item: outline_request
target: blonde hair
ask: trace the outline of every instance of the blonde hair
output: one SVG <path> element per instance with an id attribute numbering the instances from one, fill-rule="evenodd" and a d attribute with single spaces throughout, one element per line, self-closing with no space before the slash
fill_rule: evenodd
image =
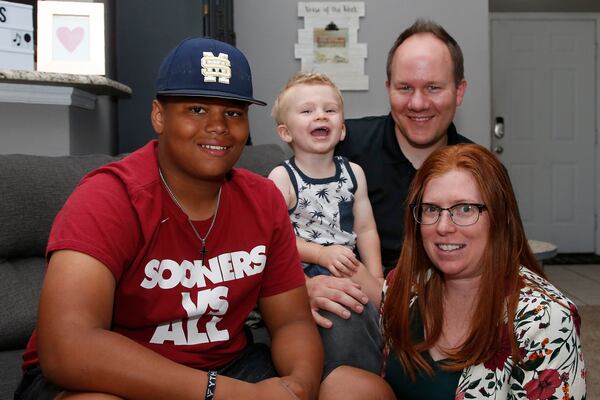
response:
<path id="1" fill-rule="evenodd" d="M 333 88 L 338 97 L 343 111 L 343 97 L 340 90 L 338 88 L 328 76 L 322 73 L 314 72 L 304 72 L 300 71 L 293 75 L 288 81 L 278 95 L 274 103 L 271 111 L 271 115 L 275 120 L 276 124 L 279 125 L 284 123 L 285 94 L 293 87 L 303 84 L 314 85 L 326 85 Z"/>

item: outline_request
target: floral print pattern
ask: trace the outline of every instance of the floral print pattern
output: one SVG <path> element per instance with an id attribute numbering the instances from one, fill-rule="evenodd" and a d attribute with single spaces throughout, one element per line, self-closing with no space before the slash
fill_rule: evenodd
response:
<path id="1" fill-rule="evenodd" d="M 586 398 L 586 371 L 581 348 L 580 333 L 581 322 L 576 306 L 550 283 L 525 267 L 521 267 L 520 272 L 526 284 L 521 290 L 514 323 L 515 331 L 522 360 L 522 364 L 514 364 L 508 339 L 504 339 L 497 352 L 484 363 L 467 367 L 462 373 L 455 396 L 455 400 L 480 399 L 575 400 L 582 400 Z"/>
<path id="2" fill-rule="evenodd" d="M 502 345 L 497 353 L 484 364 L 471 366 L 463 371 L 457 390 L 456 398 L 475 399 L 475 398 L 544 400 L 551 399 L 586 399 L 585 366 L 581 350 L 580 333 L 580 319 L 575 305 L 551 284 L 526 268 L 521 266 L 521 274 L 527 285 L 522 288 L 514 323 L 522 361 L 522 365 L 517 365 L 513 362 L 508 343 Z"/>
<path id="3" fill-rule="evenodd" d="M 539 399 L 543 400 L 550 399 L 553 395 L 556 389 L 561 386 L 561 377 L 556 369 L 547 369 L 539 373 L 538 378 L 530 381 L 524 385 L 528 399 Z M 565 373 L 566 377 L 568 381 L 568 373 Z M 568 382 L 564 382 L 566 383 L 568 386 Z"/>

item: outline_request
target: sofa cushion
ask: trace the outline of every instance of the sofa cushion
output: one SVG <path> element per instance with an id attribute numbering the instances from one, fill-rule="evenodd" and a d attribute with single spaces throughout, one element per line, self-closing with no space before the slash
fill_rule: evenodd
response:
<path id="1" fill-rule="evenodd" d="M 22 362 L 22 350 L 16 350 L 12 351 L 4 351 L 0 352 L 0 400 L 13 400 L 13 394 L 21 379 L 22 374 L 20 366 Z"/>
<path id="2" fill-rule="evenodd" d="M 107 155 L 71 156 L 52 157 L 24 155 L 0 155 L 0 192 L 3 200 L 0 206 L 0 258 L 43 256 L 49 232 L 54 218 L 75 186 L 86 173 L 99 166 L 118 159 Z"/>
<path id="3" fill-rule="evenodd" d="M 31 258 L 17 258 L 0 262 L 0 293 L 2 293 L 2 300 L 0 304 L 0 350 L 19 349 L 25 346 L 36 322 L 38 306 L 38 299 L 43 279 L 45 264 L 43 257 L 35 257 Z"/>
<path id="4" fill-rule="evenodd" d="M 272 169 L 278 165 L 284 160 L 288 158 L 288 154 L 281 146 L 274 144 L 260 144 L 262 145 L 246 146 L 241 156 L 236 165 L 236 167 L 244 168 L 263 176 L 267 176 Z"/>

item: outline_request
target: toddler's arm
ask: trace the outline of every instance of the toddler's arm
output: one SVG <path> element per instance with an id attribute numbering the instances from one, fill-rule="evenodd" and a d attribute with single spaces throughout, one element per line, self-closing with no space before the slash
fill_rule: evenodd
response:
<path id="1" fill-rule="evenodd" d="M 268 178 L 273 181 L 282 194 L 283 196 L 288 210 L 292 208 L 296 202 L 296 195 L 288 174 L 284 167 L 280 165 L 276 167 L 269 173 Z"/>
<path id="2" fill-rule="evenodd" d="M 383 283 L 383 272 L 381 258 L 379 238 L 371 205 L 368 197 L 367 184 L 365 176 L 361 167 L 354 163 L 350 163 L 352 169 L 356 178 L 357 184 L 353 209 L 354 221 L 354 230 L 357 236 L 357 247 L 361 260 L 369 274 L 376 280 L 377 284 L 373 286 L 373 293 L 368 294 L 371 300 L 378 302 L 381 296 L 381 290 Z M 363 287 L 365 282 L 360 282 Z"/>

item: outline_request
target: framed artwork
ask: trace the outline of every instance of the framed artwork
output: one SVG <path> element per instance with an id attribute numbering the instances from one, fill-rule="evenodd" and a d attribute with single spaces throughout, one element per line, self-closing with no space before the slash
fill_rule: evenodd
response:
<path id="1" fill-rule="evenodd" d="M 37 71 L 95 75 L 105 75 L 104 12 L 104 3 L 46 1 L 39 1 L 37 7 Z"/>
<path id="2" fill-rule="evenodd" d="M 304 27 L 298 30 L 298 42 L 294 47 L 295 58 L 301 59 L 301 70 L 306 71 L 317 71 L 327 74 L 341 90 L 369 90 L 369 79 L 364 70 L 364 66 L 367 55 L 367 43 L 358 43 L 359 19 L 365 16 L 365 2 L 348 1 L 344 2 L 300 2 L 298 4 L 298 16 L 304 19 Z"/>

